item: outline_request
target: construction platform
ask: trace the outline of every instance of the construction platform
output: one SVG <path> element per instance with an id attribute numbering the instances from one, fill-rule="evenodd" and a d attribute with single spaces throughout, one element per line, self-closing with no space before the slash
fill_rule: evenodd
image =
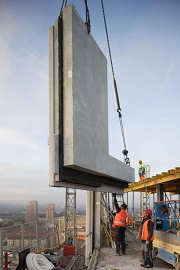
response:
<path id="1" fill-rule="evenodd" d="M 176 167 L 175 169 L 168 170 L 167 172 L 163 172 L 160 174 L 155 174 L 157 175 L 150 177 L 152 178 L 147 178 L 141 181 L 136 182 L 132 184 L 130 184 L 127 186 L 129 187 L 124 189 L 124 192 L 129 192 L 134 191 L 141 192 L 156 193 L 157 189 L 157 185 L 162 185 L 163 187 L 164 192 L 170 192 L 172 196 L 173 195 L 176 194 L 180 194 L 180 167 Z"/>
<path id="2" fill-rule="evenodd" d="M 176 167 L 175 169 L 168 170 L 167 172 L 163 172 L 152 177 L 149 177 L 141 181 L 129 184 L 128 188 L 123 189 L 126 192 L 140 192 L 141 194 L 145 194 L 145 200 L 141 207 L 147 207 L 147 201 L 148 203 L 147 195 L 153 194 L 157 193 L 157 202 L 154 202 L 154 198 L 153 196 L 154 208 L 155 238 L 153 242 L 153 246 L 158 251 L 158 255 L 162 260 L 167 262 L 175 267 L 175 269 L 180 269 L 180 229 L 179 225 L 180 213 L 179 200 L 169 200 L 166 194 L 167 191 L 172 195 L 178 195 L 179 199 L 180 189 L 180 167 Z M 143 212 L 141 208 L 141 213 Z"/>
<path id="3" fill-rule="evenodd" d="M 116 252 L 115 248 L 103 247 L 101 249 L 98 256 L 95 270 L 135 270 L 146 269 L 140 266 L 141 262 L 142 264 L 142 259 L 140 246 L 136 243 L 136 241 L 132 239 L 130 235 L 128 233 L 127 238 L 127 244 L 126 255 L 117 255 Z M 163 261 L 157 257 L 155 257 L 154 260 L 154 265 L 153 269 L 156 270 L 164 270 L 173 269 L 175 268 L 171 265 Z"/>

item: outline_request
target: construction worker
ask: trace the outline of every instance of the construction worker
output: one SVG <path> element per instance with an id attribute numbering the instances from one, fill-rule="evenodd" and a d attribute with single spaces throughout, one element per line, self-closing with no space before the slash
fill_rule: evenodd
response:
<path id="1" fill-rule="evenodd" d="M 121 211 L 121 209 L 118 204 L 116 196 L 116 193 L 112 193 L 112 195 L 114 199 L 114 206 L 116 210 L 116 214 L 117 213 Z M 130 225 L 128 226 L 132 225 L 131 221 L 131 218 L 127 213 L 126 224 L 126 225 Z"/>
<path id="2" fill-rule="evenodd" d="M 115 218 L 114 216 L 114 221 L 113 225 L 115 226 L 115 237 L 116 249 L 116 253 L 120 255 L 120 250 L 124 256 L 125 254 L 126 246 L 125 242 L 125 238 L 126 224 L 127 214 L 125 210 L 127 209 L 127 205 L 124 203 L 119 207 L 120 211 L 116 213 Z"/>
<path id="3" fill-rule="evenodd" d="M 143 217 L 138 233 L 137 239 L 141 239 L 141 247 L 143 259 L 144 260 L 142 264 L 139 265 L 146 268 L 152 268 L 153 266 L 152 250 L 154 237 L 154 224 L 151 218 L 152 214 L 152 211 L 149 209 L 145 209 L 143 213 Z"/>
<path id="4" fill-rule="evenodd" d="M 121 208 L 119 206 L 118 201 L 117 203 L 116 193 L 112 193 L 112 197 L 114 198 L 114 206 L 116 210 L 116 214 L 117 213 L 121 211 Z"/>
<path id="5" fill-rule="evenodd" d="M 142 160 L 138 160 L 139 164 L 138 174 L 139 176 L 140 181 L 144 180 L 145 178 L 145 166 L 142 162 Z"/>

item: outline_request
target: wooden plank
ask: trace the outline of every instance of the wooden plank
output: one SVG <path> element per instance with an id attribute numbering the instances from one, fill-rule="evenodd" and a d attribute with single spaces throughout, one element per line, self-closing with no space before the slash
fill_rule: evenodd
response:
<path id="1" fill-rule="evenodd" d="M 160 230 L 155 230 L 154 233 L 155 240 L 160 240 L 171 244 L 180 246 L 180 238 L 178 234 L 174 234 L 169 232 L 159 231 Z"/>
<path id="2" fill-rule="evenodd" d="M 124 189 L 125 192 L 134 191 L 145 191 L 145 188 L 148 187 L 155 187 L 156 184 L 161 184 L 169 182 L 170 185 L 173 186 L 173 181 L 175 181 L 180 180 L 180 172 L 177 172 L 176 173 L 174 169 L 173 170 L 169 170 L 168 173 L 162 173 L 162 177 L 161 178 L 154 176 L 152 178 L 148 178 L 148 180 L 145 180 L 137 182 L 133 184 L 127 188 Z M 173 174 L 170 174 L 170 171 L 173 171 Z M 179 171 L 179 169 L 177 170 Z"/>
<path id="3" fill-rule="evenodd" d="M 158 239 L 159 240 L 154 240 L 153 243 L 153 247 L 160 248 L 164 250 L 173 254 L 175 253 L 180 254 L 180 246 L 171 244 L 169 243 L 167 243 Z"/>
<path id="4" fill-rule="evenodd" d="M 175 172 L 179 172 L 180 174 L 180 167 L 176 167 L 175 170 Z"/>
<path id="5" fill-rule="evenodd" d="M 160 174 L 156 174 L 156 178 L 158 179 L 162 177 L 162 175 Z"/>
<path id="6" fill-rule="evenodd" d="M 162 177 L 167 176 L 169 174 L 167 172 L 163 172 L 161 173 Z"/>

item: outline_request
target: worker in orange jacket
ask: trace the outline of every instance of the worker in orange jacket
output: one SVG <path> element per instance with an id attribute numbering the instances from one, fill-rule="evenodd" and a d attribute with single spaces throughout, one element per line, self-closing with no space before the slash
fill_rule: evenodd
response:
<path id="1" fill-rule="evenodd" d="M 116 253 L 120 255 L 120 250 L 124 256 L 125 254 L 126 246 L 125 242 L 125 238 L 126 224 L 127 214 L 125 210 L 127 209 L 127 206 L 124 202 L 120 207 L 120 211 L 116 213 L 113 224 L 115 227 L 115 232 L 116 236 L 115 237 L 116 249 Z"/>
<path id="2" fill-rule="evenodd" d="M 113 240 L 114 242 L 116 238 L 115 228 L 117 227 L 114 225 L 114 218 L 116 214 L 114 215 L 113 213 L 114 216 L 112 221 L 111 232 L 111 236 Z M 131 226 L 132 225 L 131 218 L 127 213 L 126 224 L 127 226 Z"/>
<path id="3" fill-rule="evenodd" d="M 152 218 L 151 220 L 152 212 L 150 209 L 145 209 L 143 213 L 143 217 L 138 233 L 137 239 L 141 239 L 141 246 L 142 254 L 144 262 L 141 264 L 139 264 L 143 267 L 148 268 L 152 268 L 153 266 L 152 250 L 154 237 L 154 224 Z"/>

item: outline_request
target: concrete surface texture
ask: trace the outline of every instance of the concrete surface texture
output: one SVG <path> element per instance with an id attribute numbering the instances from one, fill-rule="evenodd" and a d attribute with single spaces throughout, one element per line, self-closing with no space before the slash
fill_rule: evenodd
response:
<path id="1" fill-rule="evenodd" d="M 95 270 L 140 270 L 147 269 L 139 265 L 142 263 L 141 251 L 139 246 L 129 235 L 127 238 L 127 244 L 126 255 L 117 255 L 115 249 L 106 247 L 101 248 L 98 258 Z M 166 263 L 158 258 L 155 258 L 154 263 L 154 267 L 150 269 L 159 270 L 164 270 L 173 269 L 175 268 L 171 265 Z"/>
<path id="2" fill-rule="evenodd" d="M 129 182 L 135 182 L 134 169 L 124 164 L 124 163 L 109 155 L 108 136 L 108 105 L 107 82 L 107 62 L 105 57 L 97 44 L 91 34 L 88 35 L 85 24 L 81 19 L 73 6 L 69 5 L 63 11 L 63 61 L 64 77 L 63 94 L 64 98 L 63 102 L 64 113 L 64 166 L 80 170 L 94 174 L 102 175 L 122 181 Z"/>

